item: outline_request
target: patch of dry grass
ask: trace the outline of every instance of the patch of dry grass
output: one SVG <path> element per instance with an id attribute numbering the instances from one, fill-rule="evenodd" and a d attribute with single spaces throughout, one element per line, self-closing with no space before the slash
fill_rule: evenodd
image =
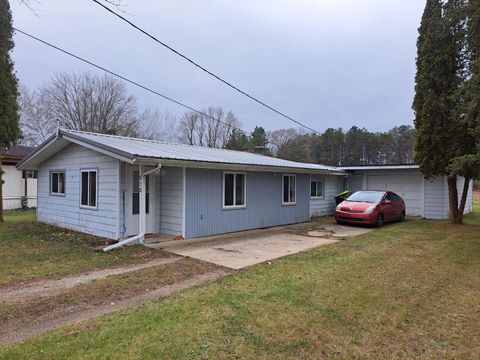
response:
<path id="1" fill-rule="evenodd" d="M 269 265 L 259 265 L 211 284 L 183 291 L 164 302 L 153 302 L 136 310 L 124 311 L 55 331 L 39 337 L 1 349 L 0 358 L 35 359 L 109 358 L 122 359 L 224 359 L 228 358 L 273 359 L 365 358 L 480 359 L 480 281 L 480 213 L 475 213 L 466 217 L 467 226 L 455 226 L 445 222 L 418 220 L 389 225 L 371 233 L 276 261 Z"/>
<path id="2" fill-rule="evenodd" d="M 93 247 L 108 240 L 83 234 L 36 222 L 34 211 L 13 211 L 5 214 L 5 222 L 0 225 L 0 286 L 29 282 L 39 278 L 50 277 L 55 277 L 97 269 L 121 266 L 137 263 L 142 263 L 157 257 L 167 256 L 163 252 L 136 246 L 128 247 L 108 254 L 95 251 Z"/>

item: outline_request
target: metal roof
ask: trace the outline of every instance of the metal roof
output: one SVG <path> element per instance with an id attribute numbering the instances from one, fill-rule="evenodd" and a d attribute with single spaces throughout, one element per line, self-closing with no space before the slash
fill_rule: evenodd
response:
<path id="1" fill-rule="evenodd" d="M 344 170 L 338 168 L 308 163 L 295 162 L 262 155 L 245 152 L 180 144 L 158 141 L 125 137 L 71 130 L 59 129 L 56 136 L 49 139 L 39 147 L 37 151 L 22 162 L 18 167 L 25 168 L 38 166 L 50 152 L 47 148 L 50 147 L 57 152 L 62 148 L 72 142 L 98 149 L 112 156 L 131 163 L 151 163 L 158 162 L 173 165 L 179 162 L 188 162 L 191 166 L 196 167 L 192 163 L 203 164 L 204 168 L 209 164 L 240 165 L 244 167 L 264 167 L 301 170 L 321 173 L 344 174 Z M 36 153 L 44 152 L 43 156 L 39 156 L 34 162 Z M 68 143 L 57 144 L 63 141 Z"/>

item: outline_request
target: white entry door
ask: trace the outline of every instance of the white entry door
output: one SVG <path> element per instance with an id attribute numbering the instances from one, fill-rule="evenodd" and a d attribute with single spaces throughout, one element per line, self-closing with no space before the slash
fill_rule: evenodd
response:
<path id="1" fill-rule="evenodd" d="M 127 235 L 137 235 L 139 231 L 140 196 L 143 192 L 145 211 L 145 233 L 155 233 L 155 216 L 154 212 L 155 208 L 154 204 L 155 194 L 155 187 L 154 174 L 146 175 L 145 178 L 144 189 L 140 189 L 140 180 L 138 167 L 128 166 L 126 170 L 126 180 L 127 189 L 125 203 L 125 217 L 126 221 Z"/>

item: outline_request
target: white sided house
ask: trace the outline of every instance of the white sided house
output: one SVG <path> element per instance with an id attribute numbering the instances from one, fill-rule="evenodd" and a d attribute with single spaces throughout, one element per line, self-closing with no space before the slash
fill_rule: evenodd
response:
<path id="1" fill-rule="evenodd" d="M 336 209 L 333 196 L 343 189 L 345 172 L 337 168 L 289 161 L 250 153 L 98 134 L 60 129 L 18 166 L 22 169 L 38 170 L 38 198 L 37 217 L 40 221 L 95 235 L 117 240 L 139 235 L 139 241 L 146 233 L 159 234 L 174 238 L 192 238 L 225 233 L 308 221 L 312 215 L 329 215 Z"/>
<path id="2" fill-rule="evenodd" d="M 31 147 L 18 145 L 11 148 L 1 155 L 1 170 L 3 170 L 2 181 L 3 209 L 10 210 L 24 208 L 34 208 L 37 204 L 37 175 L 36 171 L 22 171 L 17 169 L 16 165 L 29 154 L 33 152 L 35 148 Z"/>
<path id="3" fill-rule="evenodd" d="M 339 168 L 306 163 L 299 163 L 251 153 L 186 145 L 60 129 L 32 154 L 19 164 L 19 170 L 38 170 L 38 196 L 37 217 L 39 221 L 115 240 L 129 239 L 142 242 L 146 234 L 158 234 L 167 239 L 187 239 L 251 229 L 306 222 L 313 216 L 332 215 L 335 210 L 334 196 L 342 190 L 387 189 L 397 192 L 406 200 L 408 214 L 436 219 L 448 218 L 448 192 L 445 178 L 426 180 L 416 167 L 381 167 Z M 471 211 L 471 191 L 466 211 Z"/>

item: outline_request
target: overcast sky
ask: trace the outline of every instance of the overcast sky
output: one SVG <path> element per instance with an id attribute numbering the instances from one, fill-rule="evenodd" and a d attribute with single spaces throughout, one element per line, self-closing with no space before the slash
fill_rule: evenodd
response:
<path id="1" fill-rule="evenodd" d="M 290 0 L 251 0 L 233 1 L 209 0 L 141 1 L 129 0 L 125 9 L 129 19 L 148 30 L 173 47 L 189 56 L 207 68 L 274 107 L 315 129 L 322 131 L 329 127 L 349 128 L 355 125 L 378 131 L 386 130 L 396 125 L 411 124 L 413 117 L 411 106 L 413 97 L 417 30 L 425 2 L 421 0 Z M 41 0 L 37 16 L 14 0 L 11 4 L 16 27 L 82 56 L 134 80 L 197 108 L 219 105 L 234 112 L 247 131 L 257 125 L 270 129 L 289 127 L 293 124 L 237 93 L 134 30 L 89 0 Z M 39 87 L 57 72 L 99 71 L 17 34 L 13 56 L 19 80 L 32 89 Z M 184 113 L 183 109 L 142 90 L 129 86 L 129 90 L 138 98 L 140 108 L 150 107 L 180 115 Z"/>

